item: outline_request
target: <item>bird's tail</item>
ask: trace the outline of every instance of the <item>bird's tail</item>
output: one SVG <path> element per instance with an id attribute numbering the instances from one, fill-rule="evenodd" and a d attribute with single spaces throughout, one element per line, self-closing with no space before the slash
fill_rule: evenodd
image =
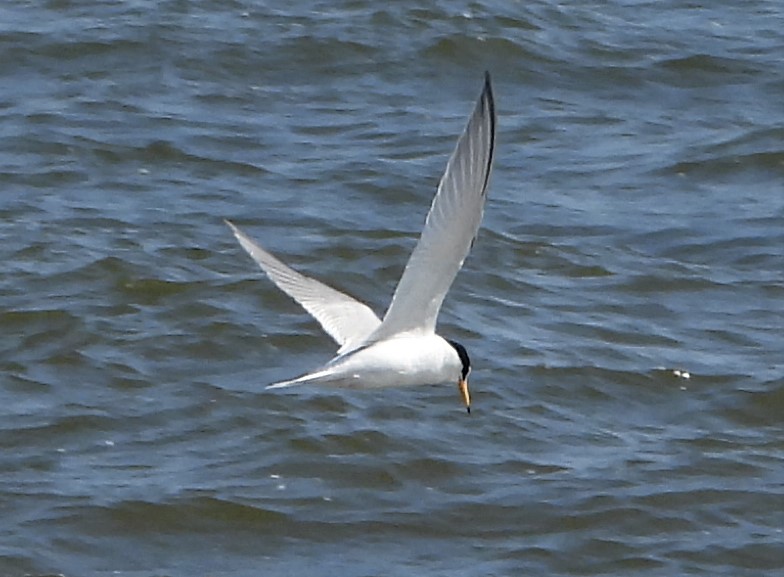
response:
<path id="1" fill-rule="evenodd" d="M 265 387 L 265 389 L 272 389 L 287 388 L 293 386 L 311 383 L 317 383 L 321 381 L 329 380 L 325 378 L 328 377 L 333 373 L 328 369 L 318 371 L 303 375 L 294 379 L 279 382 L 271 384 Z"/>

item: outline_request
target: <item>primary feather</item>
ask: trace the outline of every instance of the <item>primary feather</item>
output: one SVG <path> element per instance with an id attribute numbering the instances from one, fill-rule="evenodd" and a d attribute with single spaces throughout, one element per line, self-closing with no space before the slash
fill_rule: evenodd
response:
<path id="1" fill-rule="evenodd" d="M 496 120 L 493 95 L 489 75 L 486 74 L 484 89 L 448 163 L 440 182 L 418 243 L 407 264 L 382 323 L 369 339 L 373 342 L 402 332 L 415 331 L 427 334 L 434 333 L 437 317 L 444 299 L 472 245 L 481 223 L 494 153 Z"/>

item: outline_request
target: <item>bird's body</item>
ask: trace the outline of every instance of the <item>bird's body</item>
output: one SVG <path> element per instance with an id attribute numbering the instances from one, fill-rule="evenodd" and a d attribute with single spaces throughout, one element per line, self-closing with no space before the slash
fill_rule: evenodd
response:
<path id="1" fill-rule="evenodd" d="M 405 333 L 369 345 L 335 358 L 320 370 L 289 381 L 273 384 L 269 388 L 279 388 L 297 384 L 320 384 L 352 388 L 380 388 L 385 387 L 436 384 L 447 382 L 458 382 L 462 369 L 461 361 L 454 348 L 449 342 L 437 334 L 422 335 Z"/>
<path id="2" fill-rule="evenodd" d="M 457 383 L 466 406 L 471 411 L 467 383 L 470 366 L 468 354 L 462 345 L 445 339 L 435 333 L 436 320 L 444 298 L 472 245 L 481 222 L 494 153 L 496 119 L 490 78 L 486 73 L 484 89 L 446 167 L 417 245 L 408 262 L 383 321 L 366 304 L 290 268 L 254 242 L 235 226 L 227 221 L 239 242 L 274 283 L 307 310 L 340 346 L 337 356 L 321 368 L 297 378 L 273 384 L 267 388 L 279 388 L 302 384 L 314 384 L 358 388 Z"/>

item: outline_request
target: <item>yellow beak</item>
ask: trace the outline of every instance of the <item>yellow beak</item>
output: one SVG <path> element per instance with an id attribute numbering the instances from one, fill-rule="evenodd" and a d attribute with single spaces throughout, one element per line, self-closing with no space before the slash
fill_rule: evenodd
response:
<path id="1" fill-rule="evenodd" d="M 463 379 L 461 378 L 458 383 L 459 387 L 460 394 L 469 414 L 470 414 L 470 396 L 468 387 L 468 383 L 467 379 Z"/>

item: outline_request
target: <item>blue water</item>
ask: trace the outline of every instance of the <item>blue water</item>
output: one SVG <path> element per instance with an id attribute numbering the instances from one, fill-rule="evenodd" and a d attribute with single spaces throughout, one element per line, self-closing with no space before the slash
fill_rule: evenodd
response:
<path id="1" fill-rule="evenodd" d="M 701 6 L 673 2 L 393 3 L 109 2 L 79 3 L 54 0 L 0 6 L 0 263 L 0 574 L 5 575 L 465 575 L 646 575 L 774 576 L 784 570 L 784 369 L 782 365 L 784 310 L 784 10 L 779 2 L 714 2 Z M 363 392 L 305 388 L 273 395 L 263 385 L 302 373 L 330 359 L 336 347 L 311 319 L 268 281 L 235 242 L 222 219 L 231 218 L 287 263 L 384 311 L 419 232 L 449 154 L 481 87 L 484 70 L 493 75 L 499 118 L 498 152 L 482 231 L 441 312 L 439 333 L 462 342 L 471 353 L 473 410 L 467 417 L 453 385 Z"/>

